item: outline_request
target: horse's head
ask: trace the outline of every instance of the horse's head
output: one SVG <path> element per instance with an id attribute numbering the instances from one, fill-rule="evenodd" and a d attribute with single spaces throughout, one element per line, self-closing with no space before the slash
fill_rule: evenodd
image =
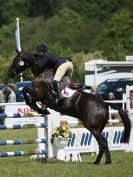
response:
<path id="1" fill-rule="evenodd" d="M 18 75 L 22 72 L 26 70 L 26 69 L 32 65 L 35 59 L 35 57 L 30 53 L 23 51 L 19 52 L 21 51 L 16 50 L 17 54 L 13 60 L 13 61 L 9 68 L 7 73 L 9 77 L 14 77 Z"/>

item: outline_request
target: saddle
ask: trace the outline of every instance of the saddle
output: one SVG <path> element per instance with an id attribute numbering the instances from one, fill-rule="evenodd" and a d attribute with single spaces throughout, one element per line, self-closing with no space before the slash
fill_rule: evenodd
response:
<path id="1" fill-rule="evenodd" d="M 71 89 L 76 90 L 80 89 L 84 89 L 84 86 L 82 84 L 74 83 L 75 82 L 71 81 L 70 76 L 64 76 L 60 83 L 61 90 L 62 90 L 67 87 L 69 87 Z M 54 76 L 52 72 L 51 71 L 51 75 L 48 68 L 47 70 L 44 71 L 46 72 L 41 73 L 39 76 L 39 78 L 44 80 L 45 81 L 49 78 L 53 79 L 53 77 L 50 77 L 53 75 Z M 50 74 L 47 74 L 48 73 Z"/>
<path id="2" fill-rule="evenodd" d="M 74 90 L 83 89 L 84 89 L 84 86 L 81 84 L 76 83 L 72 82 L 71 82 L 68 87 Z"/>
<path id="3" fill-rule="evenodd" d="M 76 90 L 83 89 L 83 85 L 81 84 L 75 83 L 72 81 L 71 80 L 69 76 L 65 76 L 60 83 L 61 90 L 62 90 L 67 87 L 73 90 Z"/>

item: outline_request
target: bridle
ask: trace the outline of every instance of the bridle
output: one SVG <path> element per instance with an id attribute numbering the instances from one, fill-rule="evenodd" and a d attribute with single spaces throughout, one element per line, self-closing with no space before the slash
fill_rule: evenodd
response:
<path id="1" fill-rule="evenodd" d="M 24 66 L 25 62 L 20 58 L 19 59 L 19 66 Z"/>

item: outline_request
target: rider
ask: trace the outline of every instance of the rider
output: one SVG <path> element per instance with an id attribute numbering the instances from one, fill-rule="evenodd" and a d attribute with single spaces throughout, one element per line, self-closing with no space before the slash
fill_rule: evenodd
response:
<path id="1" fill-rule="evenodd" d="M 37 52 L 41 53 L 40 54 L 40 58 L 38 59 L 36 64 L 39 71 L 42 72 L 43 72 L 46 67 L 49 67 L 54 69 L 54 73 L 53 84 L 53 92 L 57 99 L 57 101 L 58 101 L 64 98 L 62 94 L 61 93 L 60 82 L 62 79 L 66 74 L 72 76 L 73 72 L 73 65 L 71 61 L 70 62 L 70 58 L 66 57 L 59 57 L 54 54 L 50 52 L 49 52 L 47 44 L 41 43 L 42 44 L 38 44 L 36 48 Z"/>

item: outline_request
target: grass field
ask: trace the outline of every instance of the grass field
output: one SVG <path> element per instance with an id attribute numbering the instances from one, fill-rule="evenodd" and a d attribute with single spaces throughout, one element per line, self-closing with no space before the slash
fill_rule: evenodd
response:
<path id="1" fill-rule="evenodd" d="M 56 162 L 47 162 L 47 163 L 39 161 L 32 160 L 31 161 L 30 156 L 16 157 L 1 157 L 0 160 L 0 177 L 90 177 L 132 177 L 133 175 L 133 153 L 130 153 L 117 151 L 115 152 L 111 152 L 112 161 L 112 165 L 104 165 L 104 157 L 100 165 L 94 165 L 91 163 L 95 160 L 96 156 L 94 155 L 89 154 L 85 154 L 81 155 L 83 163 L 78 162 L 74 163 Z M 4 130 L 0 132 L 0 139 L 31 139 L 36 138 L 36 129 L 27 129 L 25 130 Z M 0 146 L 0 151 L 4 151 L 25 150 L 32 150 L 36 148 L 36 145 L 12 145 L 8 146 Z"/>

